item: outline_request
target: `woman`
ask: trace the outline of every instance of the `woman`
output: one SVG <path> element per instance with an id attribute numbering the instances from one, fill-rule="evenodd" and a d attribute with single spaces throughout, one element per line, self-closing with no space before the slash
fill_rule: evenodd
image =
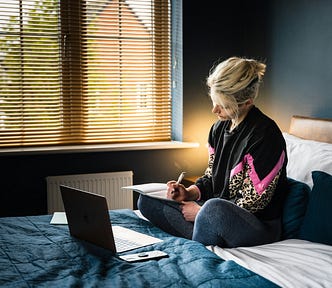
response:
<path id="1" fill-rule="evenodd" d="M 217 245 L 221 247 L 233 247 L 258 245 L 278 241 L 281 235 L 281 215 L 283 202 L 286 190 L 286 169 L 287 159 L 285 142 L 281 132 L 275 122 L 262 113 L 254 104 L 265 71 L 266 65 L 255 60 L 236 57 L 232 57 L 217 65 L 209 76 L 207 81 L 213 106 L 212 112 L 220 119 L 211 127 L 208 139 L 209 149 L 209 163 L 204 175 L 196 181 L 195 185 L 187 187 L 174 181 L 169 181 L 167 195 L 177 202 L 157 200 L 141 195 L 138 202 L 138 207 L 144 216 L 154 224 L 167 232 L 177 236 L 195 240 L 207 245 Z"/>

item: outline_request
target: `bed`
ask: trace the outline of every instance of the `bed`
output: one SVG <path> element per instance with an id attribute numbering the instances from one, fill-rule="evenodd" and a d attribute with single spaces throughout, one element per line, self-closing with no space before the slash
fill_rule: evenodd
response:
<path id="1" fill-rule="evenodd" d="M 135 211 L 125 209 L 109 211 L 113 225 L 119 225 L 160 238 L 163 242 L 137 249 L 133 252 L 142 252 L 154 249 L 165 251 L 170 257 L 160 259 L 134 263 L 128 263 L 111 254 L 111 252 L 79 240 L 70 236 L 66 225 L 50 225 L 51 215 L 0 218 L 0 287 L 241 287 L 332 287 L 332 227 L 329 221 L 332 217 L 329 206 L 332 201 L 331 181 L 332 167 L 332 121 L 293 116 L 289 133 L 283 133 L 287 143 L 290 164 L 287 169 L 289 173 L 289 190 L 283 213 L 284 232 L 282 241 L 266 245 L 228 249 L 203 245 L 199 243 L 170 235 L 153 226 Z M 324 142 L 319 141 L 324 137 Z"/>

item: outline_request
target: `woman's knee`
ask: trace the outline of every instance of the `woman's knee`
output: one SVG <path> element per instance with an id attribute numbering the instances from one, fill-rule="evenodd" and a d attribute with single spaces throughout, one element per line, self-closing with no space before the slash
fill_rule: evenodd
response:
<path id="1" fill-rule="evenodd" d="M 156 210 L 152 208 L 155 206 L 153 205 L 155 204 L 151 203 L 151 197 L 148 197 L 143 195 L 139 195 L 139 197 L 137 203 L 137 207 L 140 212 L 145 216 L 146 216 L 151 213 L 151 210 Z"/>
<path id="2" fill-rule="evenodd" d="M 205 214 L 212 215 L 228 213 L 229 207 L 234 204 L 226 200 L 218 198 L 214 198 L 206 201 L 202 207 L 199 212 L 199 214 Z"/>
<path id="3" fill-rule="evenodd" d="M 137 202 L 137 207 L 140 211 L 144 206 L 144 200 L 142 200 L 143 196 L 142 198 L 140 194 Z"/>
<path id="4" fill-rule="evenodd" d="M 139 211 L 140 209 L 140 211 L 144 210 L 145 205 L 144 204 L 145 201 L 144 200 L 143 198 L 142 200 L 143 196 L 142 198 L 140 194 L 139 197 L 137 201 L 137 207 Z"/>
<path id="5" fill-rule="evenodd" d="M 234 204 L 226 200 L 218 198 L 214 198 L 205 202 L 196 217 L 195 221 L 195 225 L 202 227 L 207 226 L 215 227 L 219 227 L 228 230 L 234 220 L 234 215 L 235 217 L 236 212 L 235 210 L 239 208 Z"/>
<path id="6" fill-rule="evenodd" d="M 225 226 L 222 224 L 224 216 L 220 216 L 220 212 L 223 210 L 222 208 L 224 200 L 217 198 L 219 199 L 211 199 L 205 202 L 196 217 L 194 227 L 193 240 L 203 243 L 205 245 L 220 245 L 224 242 L 220 231 L 224 230 L 219 226 Z"/>

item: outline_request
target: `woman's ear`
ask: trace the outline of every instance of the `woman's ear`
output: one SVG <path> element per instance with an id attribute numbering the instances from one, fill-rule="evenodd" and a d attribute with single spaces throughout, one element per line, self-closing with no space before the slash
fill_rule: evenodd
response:
<path id="1" fill-rule="evenodd" d="M 252 105 L 253 105 L 254 101 L 253 98 L 251 98 L 249 99 L 245 102 L 245 104 L 248 108 L 249 107 Z"/>

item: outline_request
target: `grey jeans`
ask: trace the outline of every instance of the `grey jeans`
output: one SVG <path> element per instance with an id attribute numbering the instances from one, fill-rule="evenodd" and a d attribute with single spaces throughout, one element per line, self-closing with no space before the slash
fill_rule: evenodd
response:
<path id="1" fill-rule="evenodd" d="M 194 240 L 200 242 L 205 245 L 217 245 L 221 247 L 227 247 L 252 246 L 265 244 L 280 240 L 281 230 L 281 223 L 280 219 L 268 221 L 262 221 L 248 211 L 226 200 L 218 198 L 214 198 L 201 203 L 202 207 L 196 217 L 195 222 L 189 222 L 184 219 L 179 203 L 156 199 L 146 196 L 140 195 L 138 202 L 138 208 L 144 216 L 156 226 L 169 233 L 176 236 Z"/>

